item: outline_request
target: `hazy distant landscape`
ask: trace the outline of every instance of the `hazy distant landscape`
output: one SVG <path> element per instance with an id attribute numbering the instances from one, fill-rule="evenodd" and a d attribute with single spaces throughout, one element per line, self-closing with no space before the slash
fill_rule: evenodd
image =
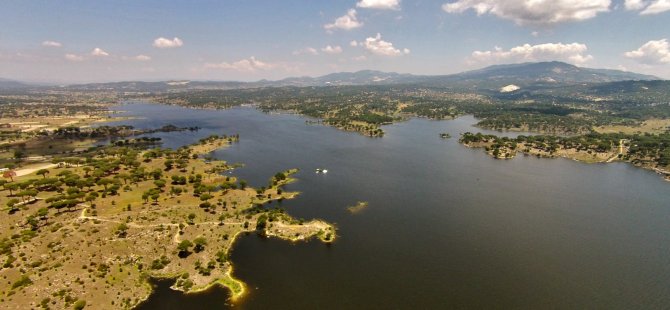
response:
<path id="1" fill-rule="evenodd" d="M 530 1 L 466 0 L 421 1 L 355 0 L 333 3 L 298 1 L 191 2 L 142 0 L 77 3 L 24 1 L 6 4 L 0 15 L 0 256 L 0 309 L 392 309 L 551 308 L 664 309 L 670 302 L 670 82 L 669 4 L 661 0 Z"/>

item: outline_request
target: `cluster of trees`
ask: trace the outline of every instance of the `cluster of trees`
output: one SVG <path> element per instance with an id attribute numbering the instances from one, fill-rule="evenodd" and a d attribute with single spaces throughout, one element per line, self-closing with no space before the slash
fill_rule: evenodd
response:
<path id="1" fill-rule="evenodd" d="M 491 144 L 490 148 L 497 149 L 504 148 L 515 149 L 520 143 L 552 154 L 559 149 L 574 149 L 580 151 L 603 153 L 601 152 L 616 151 L 621 143 L 627 150 L 621 159 L 641 164 L 649 164 L 660 167 L 670 167 L 670 132 L 659 134 L 634 134 L 612 133 L 607 134 L 593 133 L 577 136 L 567 137 L 546 135 L 526 136 L 521 135 L 515 138 L 503 137 L 468 132 L 461 135 L 460 142 L 465 144 L 478 143 L 482 142 Z"/>

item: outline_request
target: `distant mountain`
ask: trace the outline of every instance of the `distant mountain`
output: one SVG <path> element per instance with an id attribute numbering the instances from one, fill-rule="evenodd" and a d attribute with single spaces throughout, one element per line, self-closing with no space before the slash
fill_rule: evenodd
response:
<path id="1" fill-rule="evenodd" d="M 126 82 L 98 83 L 71 85 L 56 87 L 60 89 L 87 91 L 148 92 L 156 92 L 177 91 L 193 89 L 230 89 L 295 86 L 299 87 L 355 85 L 384 85 L 405 84 L 452 89 L 495 91 L 502 89 L 516 89 L 512 92 L 522 92 L 530 89 L 560 87 L 568 85 L 601 83 L 634 80 L 660 80 L 657 77 L 629 72 L 614 70 L 584 68 L 561 62 L 554 61 L 490 66 L 482 69 L 449 75 L 428 76 L 366 70 L 355 72 L 340 72 L 317 77 L 293 77 L 275 81 L 263 80 L 252 82 L 224 81 L 192 81 L 184 80 L 153 82 L 132 81 Z M 32 85 L 8 80 L 0 80 L 0 89 L 25 88 Z"/>
<path id="2" fill-rule="evenodd" d="M 490 66 L 485 68 L 452 75 L 428 78 L 426 82 L 435 86 L 452 87 L 461 87 L 479 89 L 500 89 L 510 85 L 520 86 L 519 91 L 523 91 L 527 87 L 551 87 L 589 83 L 600 83 L 631 80 L 659 80 L 658 77 L 617 70 L 584 68 L 561 62 L 541 62 Z"/>
<path id="3" fill-rule="evenodd" d="M 24 89 L 32 86 L 29 84 L 17 81 L 6 79 L 0 78 L 0 90 Z"/>
<path id="4" fill-rule="evenodd" d="M 670 104 L 670 81 L 664 80 L 654 80 L 652 81 L 622 81 L 592 85 L 587 86 L 582 92 L 587 95 L 597 96 L 602 97 L 617 98 L 621 100 L 639 103 L 662 104 Z"/>
<path id="5" fill-rule="evenodd" d="M 299 87 L 322 86 L 357 85 L 373 85 L 402 84 L 417 80 L 418 76 L 408 74 L 390 73 L 378 71 L 366 70 L 363 71 L 334 73 L 318 77 L 293 77 L 275 81 L 263 80 L 252 82 L 224 81 L 190 81 L 186 80 L 180 81 L 148 82 L 133 81 L 127 82 L 98 83 L 69 85 L 59 87 L 62 89 L 85 91 L 109 91 L 132 92 L 155 92 L 176 91 L 190 89 L 234 89 L 268 87 L 279 87 L 294 86 Z"/>

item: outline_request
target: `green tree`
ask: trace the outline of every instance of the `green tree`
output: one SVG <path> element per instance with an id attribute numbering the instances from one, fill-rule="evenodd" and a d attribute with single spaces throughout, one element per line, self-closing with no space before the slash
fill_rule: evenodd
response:
<path id="1" fill-rule="evenodd" d="M 193 246 L 193 243 L 188 240 L 183 240 L 178 244 L 177 248 L 179 251 L 179 256 L 182 257 L 188 256 L 190 247 Z"/>
<path id="2" fill-rule="evenodd" d="M 194 249 L 195 252 L 198 253 L 202 251 L 205 247 L 207 244 L 207 240 L 203 237 L 198 237 L 192 242 L 195 244 Z"/>
<path id="3" fill-rule="evenodd" d="M 48 221 L 48 208 L 42 207 L 44 208 L 40 208 L 37 212 L 37 216 L 41 219 L 39 220 L 44 220 L 46 224 Z"/>
<path id="4" fill-rule="evenodd" d="M 48 175 L 50 173 L 48 169 L 40 169 L 35 173 L 38 175 L 42 175 L 44 179 L 45 177 L 46 179 L 46 175 Z"/>
<path id="5" fill-rule="evenodd" d="M 262 214 L 262 215 L 258 217 L 256 225 L 256 230 L 260 231 L 264 231 L 267 225 L 268 216 L 266 214 Z"/>
<path id="6" fill-rule="evenodd" d="M 127 232 L 129 228 L 125 223 L 122 223 L 118 225 L 115 232 L 117 236 L 121 238 L 125 238 L 127 236 Z"/>
<path id="7" fill-rule="evenodd" d="M 20 202 L 19 199 L 15 198 L 13 198 L 8 201 L 7 202 L 6 204 L 9 209 L 10 212 L 12 212 L 19 211 L 17 210 L 19 209 L 14 207 Z"/>

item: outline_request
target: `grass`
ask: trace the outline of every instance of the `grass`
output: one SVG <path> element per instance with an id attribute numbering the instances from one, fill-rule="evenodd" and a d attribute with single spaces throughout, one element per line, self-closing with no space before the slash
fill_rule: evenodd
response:
<path id="1" fill-rule="evenodd" d="M 638 126 L 629 126 L 613 125 L 597 127 L 594 127 L 594 130 L 599 133 L 623 133 L 628 134 L 645 133 L 649 133 L 656 134 L 665 132 L 670 129 L 670 119 L 651 119 L 643 122 Z"/>
<path id="2" fill-rule="evenodd" d="M 6 262 L 10 257 L 19 258 L 12 262 L 12 268 L 0 268 L 0 276 L 7 280 L 0 282 L 0 292 L 12 292 L 4 295 L 3 307 L 10 309 L 36 308 L 43 299 L 50 298 L 53 308 L 70 308 L 76 300 L 86 300 L 88 305 L 96 305 L 96 309 L 116 309 L 120 307 L 131 307 L 147 297 L 152 289 L 147 283 L 148 278 L 189 274 L 180 282 L 186 284 L 185 291 L 203 289 L 217 282 L 230 289 L 234 299 L 244 293 L 244 283 L 231 277 L 232 264 L 216 261 L 218 252 L 228 253 L 238 235 L 243 232 L 253 232 L 258 217 L 270 211 L 269 207 L 253 207 L 276 200 L 293 198 L 297 193 L 279 191 L 280 187 L 293 181 L 289 176 L 298 170 L 290 170 L 283 172 L 287 177 L 258 194 L 254 188 L 221 190 L 213 189 L 210 201 L 214 207 L 204 209 L 200 207 L 201 199 L 193 193 L 193 184 L 171 185 L 171 177 L 203 175 L 201 185 L 219 185 L 225 182 L 235 183 L 238 179 L 206 172 L 217 166 L 228 169 L 227 163 L 189 157 L 185 171 L 165 169 L 166 154 L 146 162 L 140 160 L 140 165 L 147 171 L 160 169 L 166 184 L 157 201 L 145 201 L 141 194 L 156 187 L 153 177 L 132 184 L 128 181 L 129 190 L 124 190 L 125 183 L 119 179 L 121 187 L 117 195 L 103 195 L 104 186 L 96 185 L 80 189 L 87 194 L 97 192 L 100 196 L 91 202 L 82 203 L 68 210 L 49 210 L 46 219 L 38 218 L 38 227 L 32 228 L 26 223 L 29 216 L 37 214 L 38 209 L 50 206 L 44 199 L 61 195 L 55 192 L 41 192 L 37 195 L 40 199 L 15 213 L 0 215 L 0 240 L 7 240 L 8 251 L 0 253 L 0 262 Z M 277 237 L 295 241 L 317 236 L 326 242 L 326 235 L 334 237 L 334 226 L 322 221 L 314 221 L 300 224 L 285 213 L 271 224 L 282 229 Z M 200 252 L 190 248 L 189 255 L 180 258 L 177 246 L 183 239 L 192 241 L 202 237 L 208 242 Z M 220 139 L 198 145 L 190 152 L 202 154 L 226 145 L 230 141 Z M 51 168 L 48 177 L 56 177 L 61 171 L 69 171 L 84 178 L 87 173 L 83 166 L 64 168 Z M 122 165 L 104 178 L 112 179 L 116 176 L 131 172 L 130 167 Z M 150 269 L 152 262 L 163 256 L 169 260 L 162 269 Z M 39 180 L 43 178 L 33 173 L 15 179 L 19 183 L 29 180 Z M 188 191 L 172 196 L 167 193 L 172 186 L 182 187 Z M 3 206 L 11 198 L 8 190 L 1 190 L 0 202 Z M 118 228 L 122 222 L 127 228 L 125 235 L 119 235 Z M 102 159 L 112 162 L 118 158 L 114 154 Z M 31 274 L 29 286 L 22 274 Z M 76 186 L 61 185 L 64 190 Z M 67 290 L 67 294 L 57 294 L 62 290 Z M 251 223 L 245 228 L 244 222 Z M 39 261 L 43 264 L 30 264 Z M 191 213 L 196 217 L 189 219 Z"/>

